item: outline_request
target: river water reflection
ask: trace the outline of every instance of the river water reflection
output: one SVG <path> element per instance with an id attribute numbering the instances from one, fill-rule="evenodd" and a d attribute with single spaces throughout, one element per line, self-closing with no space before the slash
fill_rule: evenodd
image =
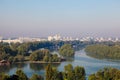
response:
<path id="1" fill-rule="evenodd" d="M 63 71 L 64 70 L 64 66 L 70 63 L 70 65 L 71 63 L 74 67 L 78 65 L 79 66 L 83 66 L 85 69 L 86 73 L 86 77 L 87 77 L 91 74 L 98 71 L 98 70 L 103 68 L 106 67 L 112 67 L 120 69 L 120 62 L 118 61 L 116 61 L 112 62 L 114 61 L 101 60 L 95 59 L 88 56 L 86 54 L 84 50 L 85 49 L 78 51 L 77 50 L 73 61 L 61 62 L 63 63 L 58 64 L 54 64 L 51 66 L 57 67 L 59 71 Z M 47 64 L 33 63 L 16 63 L 18 64 L 14 64 L 9 66 L 0 67 L 0 73 L 3 72 L 10 74 L 11 75 L 16 73 L 14 72 L 18 69 L 21 69 L 26 73 L 28 77 L 31 77 L 32 74 L 35 73 L 39 74 L 43 76 L 46 74 L 44 74 L 45 72 L 45 68 Z"/>

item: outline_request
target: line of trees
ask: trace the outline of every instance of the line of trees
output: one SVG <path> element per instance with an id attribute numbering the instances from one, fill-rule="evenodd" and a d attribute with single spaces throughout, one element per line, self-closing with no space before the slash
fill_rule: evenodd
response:
<path id="1" fill-rule="evenodd" d="M 71 64 L 69 64 L 64 67 L 64 71 L 62 72 L 58 71 L 56 68 L 51 66 L 51 64 L 48 64 L 46 67 L 45 76 L 45 80 L 85 80 L 85 69 L 83 67 L 77 66 L 74 68 L 73 67 Z M 17 70 L 15 74 L 11 75 L 9 75 L 1 73 L 0 76 L 0 80 L 44 80 L 44 79 L 41 75 L 35 74 L 34 74 L 29 78 L 27 77 L 25 73 L 21 70 Z"/>
<path id="2" fill-rule="evenodd" d="M 23 71 L 18 69 L 15 74 L 11 75 L 6 74 L 4 73 L 0 73 L 0 80 L 86 80 L 86 76 L 84 67 L 78 66 L 74 67 L 70 64 L 69 64 L 65 66 L 64 67 L 64 71 L 59 71 L 54 67 L 51 66 L 51 64 L 49 64 L 46 66 L 45 77 L 42 76 L 37 74 L 33 74 L 29 79 L 27 76 Z M 95 73 L 92 74 L 88 76 L 88 80 L 119 80 L 120 78 L 120 70 L 115 68 L 107 67 L 105 68 L 100 70 Z"/>
<path id="3" fill-rule="evenodd" d="M 97 45 L 91 45 L 86 47 L 85 51 L 87 52 L 87 56 L 88 55 L 95 58 L 106 59 L 118 59 L 119 61 L 120 57 L 120 45 L 112 45 L 112 46 L 100 44 L 95 44 Z"/>
<path id="4" fill-rule="evenodd" d="M 77 66 L 74 68 L 73 67 L 71 64 L 69 64 L 65 66 L 64 67 L 64 71 L 62 72 L 58 71 L 56 68 L 52 68 L 50 64 L 46 67 L 46 80 L 85 80 L 85 69 L 83 67 Z"/>
<path id="5" fill-rule="evenodd" d="M 9 75 L 2 73 L 0 75 L 0 80 L 44 80 L 44 79 L 41 75 L 35 74 L 32 75 L 31 78 L 28 78 L 26 74 L 21 70 L 17 70 L 15 74 L 11 75 Z"/>
<path id="6" fill-rule="evenodd" d="M 91 74 L 88 78 L 88 80 L 120 80 L 120 70 L 117 70 L 119 69 L 108 67 L 110 68 L 106 67 L 108 68 L 105 68 L 101 70 L 100 70 L 97 72 L 93 74 Z"/>

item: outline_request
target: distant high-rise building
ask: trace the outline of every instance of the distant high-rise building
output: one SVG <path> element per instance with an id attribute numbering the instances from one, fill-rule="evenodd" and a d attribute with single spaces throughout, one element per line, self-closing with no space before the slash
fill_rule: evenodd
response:
<path id="1" fill-rule="evenodd" d="M 53 37 L 52 36 L 48 36 L 48 41 L 52 41 L 53 39 Z"/>
<path id="2" fill-rule="evenodd" d="M 61 38 L 62 37 L 58 34 L 57 33 L 54 37 L 55 40 L 60 40 Z"/>
<path id="3" fill-rule="evenodd" d="M 48 41 L 57 40 L 61 40 L 61 36 L 58 34 L 54 35 L 56 36 L 48 36 Z"/>

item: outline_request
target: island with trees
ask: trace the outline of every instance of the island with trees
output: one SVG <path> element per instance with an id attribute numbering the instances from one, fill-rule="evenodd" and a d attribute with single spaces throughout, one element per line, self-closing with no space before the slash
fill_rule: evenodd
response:
<path id="1" fill-rule="evenodd" d="M 61 62 L 61 58 L 57 56 L 59 55 L 55 54 L 51 54 L 49 50 L 47 49 L 40 49 L 42 50 L 37 50 L 31 53 L 29 57 L 29 60 L 35 62 L 40 62 L 38 61 L 45 62 Z"/>

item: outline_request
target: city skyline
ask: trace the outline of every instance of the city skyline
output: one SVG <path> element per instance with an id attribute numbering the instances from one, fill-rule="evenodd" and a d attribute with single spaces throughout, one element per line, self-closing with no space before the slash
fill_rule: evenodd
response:
<path id="1" fill-rule="evenodd" d="M 39 42 L 43 41 L 41 42 L 46 41 L 80 41 L 85 42 L 83 41 L 87 42 L 85 41 L 90 42 L 92 41 L 93 43 L 93 41 L 98 42 L 120 42 L 120 38 L 116 37 L 117 38 L 113 37 L 115 38 L 111 37 L 106 38 L 102 37 L 89 37 L 75 38 L 67 36 L 68 37 L 62 36 L 59 34 L 55 34 L 57 35 L 51 35 L 45 38 L 40 38 L 26 37 L 10 38 L 6 38 L 6 39 L 2 37 L 0 37 L 0 42 L 7 43 L 20 43 L 33 42 L 37 42 L 35 41 Z"/>
<path id="2" fill-rule="evenodd" d="M 96 37 L 119 37 L 120 33 L 120 8 L 120 1 L 118 0 L 102 0 L 98 1 L 94 0 L 74 0 L 76 1 L 70 0 L 62 0 L 58 1 L 54 0 L 45 0 L 43 1 L 39 0 L 33 1 L 35 0 L 22 0 L 18 1 L 14 0 L 1 0 L 0 3 L 0 36 L 7 37 L 18 37 L 22 36 L 34 37 L 45 37 L 51 35 L 57 34 L 61 34 L 62 36 L 81 37 L 89 36 Z"/>

